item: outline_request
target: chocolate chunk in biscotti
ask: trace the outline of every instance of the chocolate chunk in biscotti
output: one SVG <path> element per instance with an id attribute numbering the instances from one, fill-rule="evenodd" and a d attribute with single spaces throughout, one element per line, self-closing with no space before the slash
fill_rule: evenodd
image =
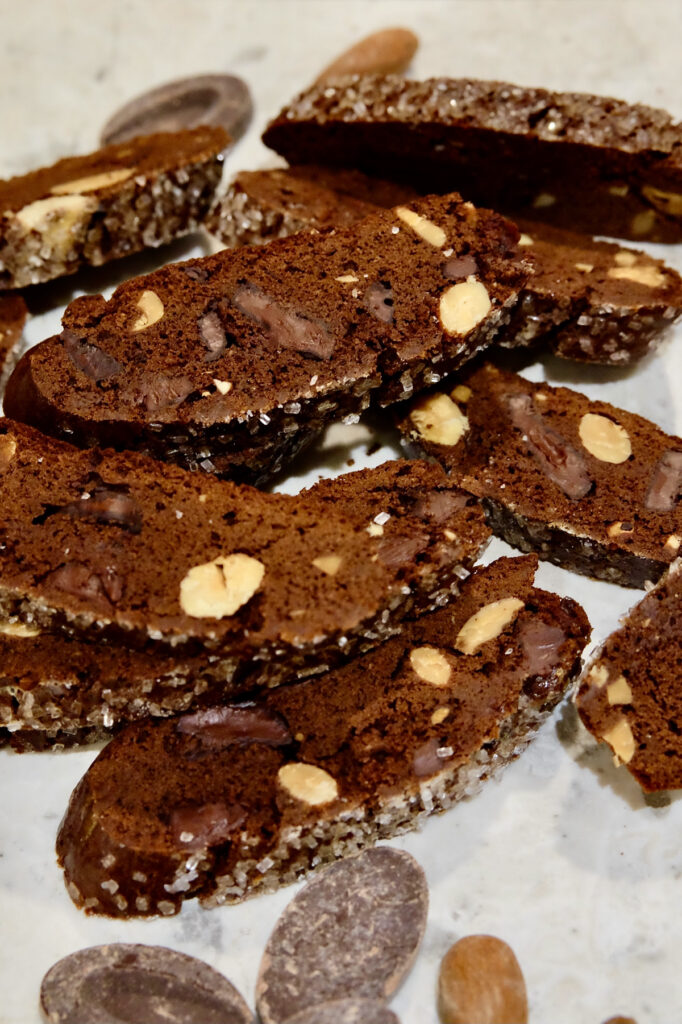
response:
<path id="1" fill-rule="evenodd" d="M 136 137 L 161 132 L 176 132 L 208 125 L 224 129 L 231 143 L 237 141 L 245 132 L 253 114 L 253 104 L 249 87 L 243 79 L 233 75 L 213 74 L 190 77 L 166 83 L 134 98 L 112 116 L 101 132 L 101 146 L 117 144 Z"/>
<path id="2" fill-rule="evenodd" d="M 73 729 L 174 709 L 173 700 L 190 700 L 201 680 L 222 680 L 228 693 L 297 677 L 298 672 L 319 670 L 359 649 L 367 649 L 395 632 L 406 613 L 445 603 L 457 589 L 489 535 L 480 509 L 435 467 L 398 461 L 320 484 L 298 496 L 269 494 L 156 463 L 139 455 L 75 449 L 24 426 L 0 422 L 0 464 L 4 515 L 0 520 L 0 614 L 15 627 L 18 622 L 95 642 L 124 643 L 136 652 L 124 661 L 136 678 L 110 688 L 113 652 L 102 655 L 100 674 L 90 671 L 98 652 L 82 652 L 69 668 L 67 655 L 49 659 L 49 639 L 14 637 L 36 652 L 36 665 L 22 677 L 19 653 L 11 679 L 13 716 L 6 724 L 14 728 Z M 152 640 L 162 647 L 158 681 L 153 669 Z M 176 698 L 164 692 L 176 677 Z M 71 685 L 75 671 L 82 674 L 80 685 Z"/>
<path id="3" fill-rule="evenodd" d="M 422 823 L 427 815 L 445 810 L 517 756 L 561 698 L 579 670 L 581 652 L 590 634 L 584 612 L 573 602 L 532 587 L 537 558 L 527 555 L 474 570 L 454 604 L 404 623 L 402 633 L 367 654 L 316 678 L 271 690 L 249 701 L 207 709 L 172 719 L 139 722 L 127 727 L 101 752 L 74 792 L 58 838 L 58 852 L 72 899 L 85 910 L 116 916 L 174 914 L 184 899 L 197 896 L 208 906 L 230 903 L 292 882 L 312 869 Z"/>
<path id="4" fill-rule="evenodd" d="M 627 615 L 618 629 L 608 637 L 583 674 L 576 700 L 578 712 L 587 729 L 598 739 L 607 743 L 617 758 L 647 792 L 682 788 L 682 693 L 680 689 L 682 598 L 682 561 L 676 560 L 662 579 Z"/>
<path id="5" fill-rule="evenodd" d="M 538 342 L 564 358 L 620 366 L 634 362 L 651 351 L 682 312 L 682 280 L 676 271 L 645 253 L 531 221 L 517 221 L 522 233 L 520 241 L 534 268 L 509 323 L 498 336 L 498 343 L 508 347 Z M 408 189 L 402 198 L 395 194 L 401 187 L 353 172 L 330 168 L 296 167 L 239 174 L 207 220 L 206 227 L 228 245 L 254 244 L 296 232 L 354 223 L 376 207 L 408 201 Z M 454 256 L 445 264 L 444 273 L 453 281 L 477 270 L 474 257 Z"/>
<path id="6" fill-rule="evenodd" d="M 353 227 L 317 235 L 307 234 L 170 266 L 121 285 L 107 303 L 102 297 L 79 298 L 66 309 L 63 334 L 29 350 L 7 384 L 6 413 L 80 445 L 103 444 L 140 451 L 192 468 L 262 481 L 336 419 L 354 420 L 371 402 L 388 404 L 432 383 L 492 342 L 509 317 L 527 276 L 526 261 L 517 248 L 518 229 L 502 218 L 452 197 L 422 199 L 406 207 L 378 212 Z M 446 262 L 464 254 L 476 258 L 476 271 L 455 282 L 445 276 Z"/>
<path id="7" fill-rule="evenodd" d="M 133 1021 L 148 1024 L 254 1024 L 253 1014 L 235 987 L 221 974 L 199 959 L 163 947 L 138 944 L 113 943 L 82 949 L 65 957 L 49 969 L 42 982 L 40 996 L 41 1009 L 49 1024 L 113 1024 Z"/>
<path id="8" fill-rule="evenodd" d="M 16 362 L 17 356 L 17 350 L 22 340 L 23 330 L 28 313 L 26 304 L 22 295 L 10 293 L 0 293 L 0 397 L 4 391 L 5 384 Z"/>
<path id="9" fill-rule="evenodd" d="M 541 557 L 574 571 L 635 588 L 657 579 L 678 554 L 682 532 L 682 439 L 664 433 L 648 420 L 565 388 L 533 383 L 513 373 L 485 365 L 469 375 L 462 375 L 457 386 L 416 401 L 399 425 L 405 437 L 420 452 L 439 460 L 458 484 L 482 500 L 491 529 L 521 551 L 536 550 Z"/>
<path id="10" fill-rule="evenodd" d="M 300 1012 L 317 1004 L 341 999 L 350 993 L 363 998 L 387 999 L 393 994 L 414 963 L 425 929 L 428 907 L 428 891 L 424 872 L 408 853 L 385 847 L 379 847 L 333 865 L 306 885 L 285 909 L 268 940 L 261 963 L 256 988 L 256 1002 L 260 1020 L 265 1024 L 282 1024 Z"/>
<path id="11" fill-rule="evenodd" d="M 53 166 L 0 182 L 0 288 L 17 288 L 70 274 L 87 265 L 99 265 L 151 246 L 161 245 L 196 228 L 209 208 L 222 173 L 222 152 L 230 139 L 220 128 L 200 127 L 190 131 L 145 136 L 117 145 L 109 146 L 85 156 L 62 159 Z"/>
<path id="12" fill-rule="evenodd" d="M 396 177 L 426 192 L 457 190 L 475 203 L 574 230 L 642 240 L 674 242 L 682 241 L 682 126 L 662 110 L 610 98 L 577 93 L 560 93 L 499 82 L 442 78 L 416 82 L 390 75 L 350 78 L 309 88 L 283 109 L 264 132 L 263 141 L 292 163 L 316 163 L 353 167 L 375 175 Z"/>

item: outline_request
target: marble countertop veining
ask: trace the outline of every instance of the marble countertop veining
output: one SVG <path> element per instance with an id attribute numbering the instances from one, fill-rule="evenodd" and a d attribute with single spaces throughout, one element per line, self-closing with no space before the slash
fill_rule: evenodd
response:
<path id="1" fill-rule="evenodd" d="M 190 0 L 60 0 L 32 0 L 20 5 L 0 0 L 0 177 L 19 173 L 66 155 L 95 149 L 100 128 L 114 110 L 141 91 L 181 75 L 226 71 L 244 76 L 254 93 L 255 119 L 248 133 L 228 156 L 227 171 L 268 165 L 274 159 L 258 139 L 268 118 L 342 49 L 372 29 L 399 23 L 416 29 L 423 43 L 413 65 L 415 76 L 446 75 L 502 79 L 566 90 L 598 92 L 667 108 L 682 120 L 682 4 L 677 0 Z M 414 854 L 426 870 L 431 894 L 429 921 L 420 958 L 392 1005 L 405 1024 L 436 1024 L 435 983 L 439 959 L 456 938 L 473 932 L 491 932 L 512 944 L 527 979 L 532 1024 L 599 1024 L 619 1012 L 643 1024 L 682 1021 L 682 918 L 678 910 L 682 868 L 682 803 L 677 792 L 646 802 L 634 780 L 582 731 L 569 704 L 549 721 L 527 753 L 477 796 L 394 843 Z M 87 917 L 72 907 L 54 860 L 54 836 L 69 794 L 95 753 L 90 751 L 18 756 L 0 750 L 0 1024 L 37 1024 L 40 977 L 56 959 L 83 946 L 111 941 L 157 942 L 203 958 L 228 976 L 250 1002 L 266 936 L 294 891 L 289 889 L 230 908 L 203 912 L 193 901 L 176 918 L 126 922 Z M 682 432 L 682 403 L 676 391 L 682 368 L 682 327 L 659 353 L 630 372 L 597 372 L 550 359 L 528 371 L 536 377 L 569 384 L 651 417 L 667 429 Z M 48 287 L 32 300 L 34 315 L 26 331 L 30 344 L 57 328 L 62 306 L 79 290 L 105 289 L 161 260 L 202 253 L 202 241 L 196 236 L 152 257 L 139 257 Z M 640 595 L 542 565 L 537 584 L 572 596 L 584 603 L 600 641 Z M 284 485 L 290 491 L 332 469 L 321 449 L 318 464 L 309 456 Z M 363 425 L 340 432 L 356 467 L 367 464 L 368 432 Z M 682 247 L 646 247 L 682 270 Z M 371 457 L 374 464 L 397 453 L 384 446 Z M 494 541 L 485 560 L 510 549 Z"/>

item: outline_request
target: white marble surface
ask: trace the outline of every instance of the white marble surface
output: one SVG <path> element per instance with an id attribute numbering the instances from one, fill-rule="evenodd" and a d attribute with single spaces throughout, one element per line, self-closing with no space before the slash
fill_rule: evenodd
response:
<path id="1" fill-rule="evenodd" d="M 21 4 L 0 0 L 0 177 L 19 173 L 64 155 L 94 148 L 100 127 L 115 108 L 143 89 L 181 75 L 228 70 L 246 77 L 254 93 L 257 114 L 251 130 L 229 157 L 228 169 L 262 166 L 271 159 L 258 140 L 264 121 L 344 47 L 371 29 L 392 24 L 412 25 L 423 38 L 414 73 L 504 78 L 527 84 L 605 93 L 664 106 L 682 119 L 682 4 L 677 0 L 208 0 L 97 0 L 30 0 Z M 512 943 L 527 978 L 533 1024 L 598 1024 L 619 1011 L 645 1024 L 682 1021 L 682 919 L 678 910 L 682 864 L 682 804 L 675 793 L 658 808 L 646 804 L 635 782 L 578 728 L 570 706 L 549 723 L 526 755 L 477 797 L 397 842 L 416 856 L 427 871 L 432 905 L 421 957 L 393 1004 L 404 1024 L 436 1024 L 435 981 L 439 958 L 456 938 L 471 932 L 489 931 Z M 177 918 L 129 923 L 87 918 L 72 907 L 53 859 L 54 835 L 69 793 L 94 755 L 92 751 L 50 755 L 0 755 L 0 1023 L 31 1024 L 39 1020 L 37 997 L 41 975 L 57 958 L 85 945 L 118 940 L 165 944 L 202 957 L 226 973 L 250 1001 L 264 941 L 292 891 L 259 898 L 239 907 L 205 912 L 192 903 Z M 530 373 L 573 384 L 682 432 L 682 406 L 675 389 L 682 372 L 682 328 L 661 353 L 631 373 L 596 372 L 549 361 Z M 542 566 L 537 582 L 583 600 L 600 640 L 639 595 Z M 33 297 L 28 339 L 37 342 L 57 326 L 62 305 L 78 290 L 99 290 L 152 264 L 135 260 L 47 288 Z M 328 449 L 298 468 L 286 487 L 294 490 L 307 476 L 342 470 L 346 456 L 335 438 Z M 366 432 L 352 427 L 348 442 L 357 466 L 365 464 Z M 682 246 L 664 250 L 668 260 L 682 270 Z M 201 251 L 190 242 L 175 246 L 173 257 Z M 373 463 L 393 454 L 390 448 L 373 455 Z"/>

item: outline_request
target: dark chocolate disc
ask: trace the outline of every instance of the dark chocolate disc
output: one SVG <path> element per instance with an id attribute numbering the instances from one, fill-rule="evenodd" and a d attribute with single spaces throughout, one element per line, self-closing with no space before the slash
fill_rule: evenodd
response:
<path id="1" fill-rule="evenodd" d="M 46 1018 L 52 1024 L 195 1024 L 253 1024 L 253 1014 L 239 993 L 226 978 L 202 961 L 167 948 L 135 944 L 111 944 L 86 948 L 63 958 L 46 973 L 41 986 L 41 1007 Z"/>
<path id="2" fill-rule="evenodd" d="M 187 78 L 170 82 L 149 91 L 133 99 L 114 114 L 105 125 L 101 134 L 101 145 L 123 142 L 135 136 L 193 128 L 203 124 L 224 127 L 233 142 L 244 134 L 252 116 L 253 104 L 249 87 L 241 78 L 231 75 L 214 74 Z"/>
<path id="3" fill-rule="evenodd" d="M 281 1024 L 304 1010 L 347 998 L 350 993 L 357 999 L 384 1000 L 390 997 L 412 965 L 424 932 L 428 905 L 428 892 L 423 871 L 408 853 L 381 846 L 336 863 L 306 885 L 285 909 L 268 941 L 260 968 L 256 991 L 257 1008 L 263 1024 Z"/>
<path id="4" fill-rule="evenodd" d="M 342 1000 L 319 1004 L 296 1014 L 287 1020 L 285 1024 L 400 1024 L 399 1019 L 384 1003 L 378 1000 L 370 1000 L 358 998 L 350 998 Z"/>

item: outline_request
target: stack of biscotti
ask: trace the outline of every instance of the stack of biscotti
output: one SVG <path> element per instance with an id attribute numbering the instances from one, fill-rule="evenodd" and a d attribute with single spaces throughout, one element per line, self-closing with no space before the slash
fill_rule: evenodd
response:
<path id="1" fill-rule="evenodd" d="M 118 723 L 150 714 L 160 715 L 320 671 L 393 635 L 403 617 L 449 601 L 489 536 L 480 508 L 436 467 L 401 461 L 319 484 L 300 496 L 272 495 L 156 463 L 139 455 L 76 449 L 43 436 L 31 428 L 0 420 L 0 466 L 4 510 L 0 524 L 0 593 L 2 673 L 0 723 L 21 747 L 92 738 Z"/>
<path id="2" fill-rule="evenodd" d="M 682 126 L 664 111 L 611 98 L 575 93 L 560 93 L 508 83 L 446 78 L 416 81 L 392 75 L 357 77 L 312 86 L 281 111 L 264 133 L 263 141 L 292 163 L 310 163 L 355 168 L 384 178 L 388 174 L 423 191 L 458 191 L 473 202 L 498 209 L 512 216 L 528 217 L 573 230 L 642 240 L 676 242 L 682 240 Z"/>
<path id="3" fill-rule="evenodd" d="M 246 702 L 201 710 L 178 718 L 130 725 L 105 748 L 76 788 L 58 836 L 58 852 L 72 899 L 89 911 L 117 916 L 169 915 L 177 912 L 183 899 L 198 896 L 207 906 L 230 902 L 289 883 L 313 868 L 408 828 L 477 790 L 482 782 L 517 756 L 573 681 L 590 629 L 584 614 L 574 602 L 534 588 L 535 557 L 500 560 L 473 573 L 452 605 L 416 619 L 381 647 L 319 678 L 276 689 Z"/>
<path id="4" fill-rule="evenodd" d="M 500 216 L 449 196 L 422 199 L 394 210 L 379 210 L 353 227 L 277 240 L 267 247 L 249 247 L 169 266 L 121 285 L 108 302 L 98 296 L 78 298 L 66 309 L 63 333 L 31 349 L 20 362 L 6 387 L 5 410 L 9 416 L 81 445 L 107 444 L 120 449 L 134 449 L 184 466 L 254 480 L 267 479 L 334 419 L 354 420 L 371 404 L 386 404 L 408 396 L 461 365 L 493 341 L 512 314 L 530 271 L 515 226 Z"/>
<path id="5" fill-rule="evenodd" d="M 516 220 L 533 270 L 511 319 L 497 338 L 497 343 L 509 347 L 539 342 L 564 358 L 620 366 L 638 361 L 661 341 L 669 327 L 682 315 L 682 278 L 674 269 L 642 252 L 528 220 Z M 222 241 L 233 246 L 266 242 L 304 230 L 317 230 L 354 223 L 379 206 L 396 205 L 414 200 L 413 190 L 355 172 L 326 167 L 296 166 L 284 169 L 239 173 L 208 217 L 204 225 Z M 476 271 L 476 260 L 465 257 L 466 262 L 456 261 L 460 270 Z"/>
<path id="6" fill-rule="evenodd" d="M 415 402 L 399 422 L 403 436 L 422 454 L 436 459 L 446 468 L 454 482 L 482 500 L 491 529 L 515 547 L 537 551 L 541 557 L 573 570 L 627 586 L 638 587 L 657 580 L 678 554 L 682 540 L 682 439 L 669 435 L 644 418 L 571 390 L 529 381 L 514 373 L 486 365 L 460 377 L 454 388 L 429 394 Z"/>
<path id="7" fill-rule="evenodd" d="M 0 182 L 0 288 L 18 288 L 70 274 L 87 265 L 96 266 L 152 246 L 159 246 L 196 228 L 209 210 L 222 174 L 222 153 L 230 140 L 223 129 L 204 126 L 192 130 L 143 136 L 103 148 L 85 156 L 65 158 L 52 166 Z"/>

